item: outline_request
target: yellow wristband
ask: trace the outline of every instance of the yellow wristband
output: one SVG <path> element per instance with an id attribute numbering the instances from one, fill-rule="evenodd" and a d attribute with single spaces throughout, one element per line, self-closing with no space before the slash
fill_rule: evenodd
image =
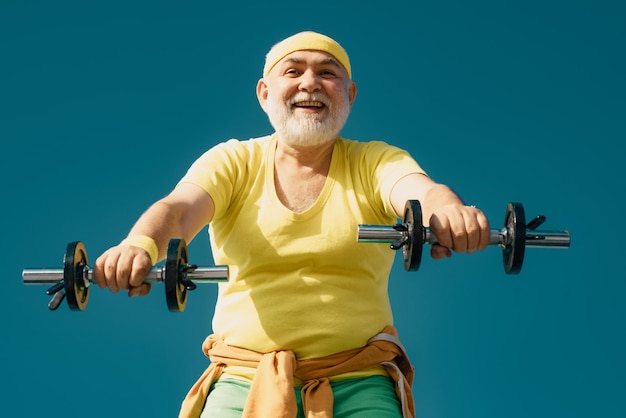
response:
<path id="1" fill-rule="evenodd" d="M 152 263 L 154 266 L 158 261 L 158 257 L 159 251 L 156 242 L 151 237 L 144 235 L 132 235 L 123 240 L 119 245 L 130 245 L 138 247 L 144 249 L 148 253 Z"/>

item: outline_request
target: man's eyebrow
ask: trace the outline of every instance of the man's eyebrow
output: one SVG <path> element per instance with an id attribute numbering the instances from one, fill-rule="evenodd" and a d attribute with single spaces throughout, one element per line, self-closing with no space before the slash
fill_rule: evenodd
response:
<path id="1" fill-rule="evenodd" d="M 326 65 L 331 65 L 335 66 L 339 68 L 342 68 L 341 64 L 335 59 L 331 57 L 328 57 L 319 64 Z"/>
<path id="2" fill-rule="evenodd" d="M 317 65 L 330 65 L 334 66 L 338 68 L 342 68 L 341 64 L 335 59 L 332 57 L 328 57 L 323 60 L 316 63 L 314 64 Z M 301 59 L 294 57 L 288 57 L 288 58 L 283 59 L 282 64 L 303 64 L 305 61 Z"/>
<path id="3" fill-rule="evenodd" d="M 289 57 L 284 59 L 279 63 L 282 64 L 301 64 L 302 62 L 303 61 L 296 58 Z"/>

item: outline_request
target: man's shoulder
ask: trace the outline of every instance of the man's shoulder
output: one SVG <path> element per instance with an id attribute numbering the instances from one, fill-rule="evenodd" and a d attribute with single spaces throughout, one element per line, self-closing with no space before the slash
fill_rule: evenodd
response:
<path id="1" fill-rule="evenodd" d="M 271 142 L 273 138 L 273 135 L 267 135 L 263 136 L 244 139 L 232 138 L 222 143 L 224 145 L 236 147 L 251 147 L 264 146 Z"/>
<path id="2" fill-rule="evenodd" d="M 385 152 L 391 150 L 396 150 L 399 148 L 392 145 L 387 142 L 380 140 L 358 140 L 341 137 L 339 137 L 338 142 L 346 151 L 347 154 L 361 154 Z"/>
<path id="3" fill-rule="evenodd" d="M 247 154 L 253 154 L 257 152 L 261 152 L 267 148 L 273 139 L 273 135 L 267 135 L 265 136 L 257 137 L 246 139 L 242 139 L 232 138 L 217 144 L 213 149 L 220 150 L 229 154 L 232 153 L 238 154 L 242 153 Z"/>

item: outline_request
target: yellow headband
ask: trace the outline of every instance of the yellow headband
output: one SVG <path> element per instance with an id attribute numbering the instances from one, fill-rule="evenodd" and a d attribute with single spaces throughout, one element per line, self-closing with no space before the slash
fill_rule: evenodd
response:
<path id="1" fill-rule="evenodd" d="M 325 52 L 333 56 L 345 69 L 350 79 L 352 78 L 350 62 L 346 51 L 334 40 L 324 35 L 315 32 L 308 31 L 298 33 L 285 39 L 273 46 L 266 56 L 265 65 L 263 71 L 264 78 L 278 62 L 286 56 L 296 51 L 309 50 L 320 51 Z"/>

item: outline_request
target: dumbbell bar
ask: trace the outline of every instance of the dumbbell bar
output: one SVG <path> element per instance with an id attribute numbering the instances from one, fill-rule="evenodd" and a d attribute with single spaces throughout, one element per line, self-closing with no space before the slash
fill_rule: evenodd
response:
<path id="1" fill-rule="evenodd" d="M 49 295 L 54 295 L 48 306 L 51 310 L 56 310 L 65 298 L 71 310 L 85 310 L 88 302 L 90 286 L 95 283 L 93 276 L 93 270 L 89 267 L 86 249 L 82 242 L 76 241 L 68 244 L 64 254 L 64 269 L 24 269 L 22 275 L 24 284 L 31 285 L 53 285 L 45 292 Z M 164 283 L 168 310 L 175 312 L 183 312 L 186 306 L 188 291 L 196 289 L 196 284 L 215 283 L 228 281 L 228 266 L 199 267 L 188 263 L 187 245 L 183 239 L 171 239 L 168 245 L 167 256 L 164 266 L 152 267 L 143 283 Z"/>
<path id="2" fill-rule="evenodd" d="M 534 230 L 546 220 L 545 216 L 537 216 L 531 223 L 526 224 L 523 204 L 516 202 L 512 202 L 507 205 L 505 214 L 504 227 L 500 230 L 490 230 L 490 245 L 498 245 L 502 247 L 504 269 L 507 274 L 518 274 L 522 267 L 526 246 L 544 248 L 570 248 L 570 231 L 543 231 Z M 405 206 L 403 223 L 389 226 L 361 224 L 358 228 L 358 242 L 391 243 L 390 247 L 395 250 L 402 249 L 404 266 L 406 271 L 416 271 L 421 263 L 422 251 L 424 243 L 437 244 L 437 239 L 429 228 L 423 226 L 421 206 L 418 200 L 408 200 Z"/>

